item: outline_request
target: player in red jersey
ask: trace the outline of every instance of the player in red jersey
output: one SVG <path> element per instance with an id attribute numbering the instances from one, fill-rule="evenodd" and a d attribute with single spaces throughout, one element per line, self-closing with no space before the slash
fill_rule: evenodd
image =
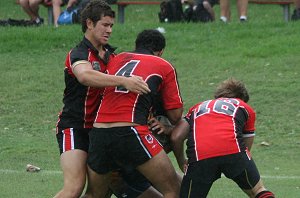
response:
<path id="1" fill-rule="evenodd" d="M 146 83 L 139 77 L 133 77 L 129 78 L 104 74 L 108 60 L 115 56 L 113 53 L 114 49 L 108 45 L 108 41 L 111 34 L 114 21 L 115 14 L 108 4 L 103 1 L 95 0 L 88 4 L 82 13 L 82 30 L 84 33 L 84 37 L 81 43 L 71 50 L 67 56 L 66 60 L 65 75 L 64 106 L 62 111 L 59 116 L 56 135 L 60 151 L 60 161 L 64 176 L 64 185 L 61 191 L 54 197 L 79 197 L 83 191 L 86 181 L 86 164 L 89 141 L 88 134 L 92 127 L 101 99 L 103 89 L 97 89 L 109 86 L 124 86 L 130 90 L 140 94 L 150 91 Z"/>
<path id="2" fill-rule="evenodd" d="M 107 191 L 111 172 L 120 167 L 127 170 L 137 169 L 141 173 L 162 193 L 164 197 L 173 198 L 178 197 L 180 185 L 176 172 L 169 158 L 157 140 L 151 133 L 147 125 L 149 114 L 152 108 L 156 102 L 161 101 L 168 117 L 171 123 L 175 124 L 181 120 L 183 105 L 177 81 L 176 72 L 170 63 L 160 57 L 165 46 L 165 39 L 163 35 L 156 30 L 144 30 L 138 36 L 136 40 L 136 50 L 131 53 L 127 52 L 117 55 L 109 64 L 107 70 L 109 74 L 120 76 L 130 76 L 137 75 L 144 78 L 152 92 L 142 95 L 128 92 L 124 87 L 106 88 L 103 99 L 98 111 L 94 127 L 90 133 L 90 143 L 88 161 L 88 181 L 90 185 L 87 191 L 86 197 L 103 197 Z M 156 170 L 161 170 L 158 175 Z"/>
<path id="3" fill-rule="evenodd" d="M 234 79 L 229 79 L 220 84 L 215 93 L 215 99 L 201 102 L 191 108 L 185 117 L 173 130 L 171 137 L 173 144 L 173 150 L 177 160 L 178 164 L 182 171 L 186 169 L 180 192 L 180 198 L 202 198 L 206 197 L 214 181 L 220 178 L 222 173 L 227 177 L 233 180 L 249 197 L 262 198 L 273 198 L 274 194 L 266 189 L 261 181 L 259 173 L 253 160 L 250 154 L 250 150 L 254 140 L 255 122 L 255 112 L 247 103 L 249 99 L 248 93 L 243 83 Z M 184 156 L 183 145 L 185 139 L 187 139 L 187 147 L 186 151 L 188 162 L 186 167 L 186 160 Z"/>

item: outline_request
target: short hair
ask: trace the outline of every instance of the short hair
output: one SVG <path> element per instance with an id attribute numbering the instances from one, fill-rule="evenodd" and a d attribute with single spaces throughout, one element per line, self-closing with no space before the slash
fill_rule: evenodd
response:
<path id="1" fill-rule="evenodd" d="M 238 98 L 242 100 L 247 103 L 249 100 L 249 95 L 247 90 L 243 82 L 240 81 L 233 78 L 230 78 L 220 83 L 215 92 L 214 96 L 216 99 L 219 98 L 223 97 L 226 98 Z"/>
<path id="2" fill-rule="evenodd" d="M 164 49 L 166 45 L 166 41 L 164 36 L 158 30 L 152 29 L 147 29 L 149 30 L 144 30 L 138 34 L 138 35 L 135 42 L 135 48 L 138 49 L 146 49 L 151 51 L 154 52 L 160 51 Z"/>
<path id="3" fill-rule="evenodd" d="M 85 33 L 87 29 L 87 25 L 86 23 L 87 19 L 90 19 L 96 26 L 97 21 L 101 20 L 101 18 L 105 16 L 109 16 L 113 18 L 115 18 L 115 13 L 111 8 L 109 4 L 103 0 L 91 0 L 84 8 L 81 12 L 81 18 L 82 32 Z"/>

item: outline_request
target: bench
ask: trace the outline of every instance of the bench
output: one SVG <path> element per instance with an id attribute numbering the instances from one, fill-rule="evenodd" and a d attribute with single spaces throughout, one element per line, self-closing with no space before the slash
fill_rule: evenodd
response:
<path id="1" fill-rule="evenodd" d="M 283 8 L 283 16 L 285 21 L 288 22 L 290 19 L 290 4 L 293 4 L 293 0 L 250 0 L 247 2 L 255 4 L 271 4 L 275 5 L 273 4 L 281 5 Z"/>
<path id="2" fill-rule="evenodd" d="M 119 1 L 115 3 L 117 5 L 118 9 L 118 22 L 122 24 L 125 22 L 125 7 L 129 5 L 158 5 L 162 2 L 156 1 L 125 1 L 127 2 L 123 1 Z"/>
<path id="3" fill-rule="evenodd" d="M 48 25 L 52 25 L 54 23 L 53 14 L 53 10 L 52 3 L 53 2 L 44 0 L 43 5 L 47 8 L 48 20 Z"/>

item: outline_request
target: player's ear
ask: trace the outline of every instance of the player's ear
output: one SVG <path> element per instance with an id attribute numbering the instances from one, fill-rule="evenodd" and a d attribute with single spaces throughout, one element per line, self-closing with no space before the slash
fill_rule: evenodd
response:
<path id="1" fill-rule="evenodd" d="M 161 57 L 164 51 L 164 49 L 163 49 L 159 51 L 158 50 L 157 56 Z"/>
<path id="2" fill-rule="evenodd" d="M 91 30 L 94 26 L 94 24 L 92 20 L 88 18 L 86 21 L 86 23 L 87 29 Z"/>

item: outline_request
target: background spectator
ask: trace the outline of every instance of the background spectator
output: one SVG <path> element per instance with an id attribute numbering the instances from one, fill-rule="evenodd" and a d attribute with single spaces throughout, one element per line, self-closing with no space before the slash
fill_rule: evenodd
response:
<path id="1" fill-rule="evenodd" d="M 57 27 L 58 27 L 58 22 L 57 22 L 59 17 L 61 13 L 61 6 L 66 5 L 67 5 L 67 9 L 70 8 L 75 5 L 79 3 L 81 1 L 79 0 L 52 0 L 53 12 L 54 26 Z"/>
<path id="2" fill-rule="evenodd" d="M 43 24 L 44 20 L 39 16 L 39 5 L 45 2 L 43 1 L 45 0 L 19 0 L 19 3 L 30 18 L 31 22 L 34 24 L 39 25 Z"/>
<path id="3" fill-rule="evenodd" d="M 300 0 L 294 0 L 294 4 L 295 8 L 293 13 L 291 17 L 292 20 L 299 20 L 300 18 Z"/>
<path id="4" fill-rule="evenodd" d="M 231 14 L 230 9 L 230 0 L 220 0 L 220 10 L 221 12 L 220 17 L 221 21 L 226 22 L 230 21 Z M 239 18 L 241 22 L 243 22 L 247 21 L 247 14 L 248 0 L 236 0 L 237 4 L 237 9 Z"/>

